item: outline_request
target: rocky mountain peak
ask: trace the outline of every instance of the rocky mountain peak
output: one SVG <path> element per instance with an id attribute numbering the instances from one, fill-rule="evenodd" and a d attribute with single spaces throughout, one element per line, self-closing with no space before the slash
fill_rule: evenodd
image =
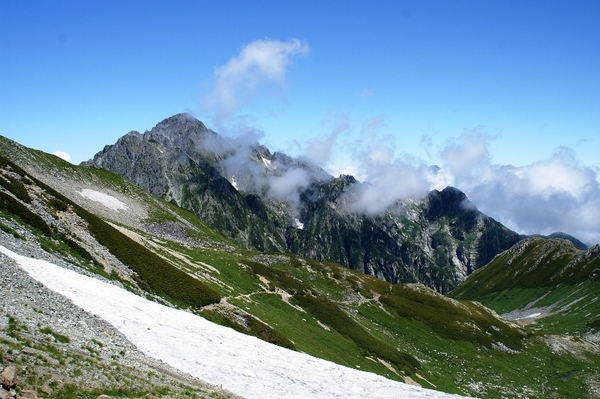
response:
<path id="1" fill-rule="evenodd" d="M 432 191 L 428 194 L 430 218 L 438 218 L 442 216 L 451 217 L 464 213 L 466 211 L 472 211 L 479 215 L 480 213 L 476 207 L 468 198 L 464 192 L 452 186 L 448 186 L 441 191 L 435 190 Z"/>
<path id="2" fill-rule="evenodd" d="M 189 148 L 190 145 L 196 146 L 202 143 L 207 137 L 214 138 L 218 135 L 213 131 L 209 129 L 200 121 L 191 115 L 186 113 L 181 113 L 165 119 L 159 123 L 149 131 L 144 132 L 144 139 L 150 141 L 155 141 L 168 148 L 178 148 L 182 149 Z"/>

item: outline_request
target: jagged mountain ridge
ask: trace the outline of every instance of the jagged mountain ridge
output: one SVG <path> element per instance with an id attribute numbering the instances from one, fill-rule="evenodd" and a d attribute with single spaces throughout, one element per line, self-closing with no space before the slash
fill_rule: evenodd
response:
<path id="1" fill-rule="evenodd" d="M 391 282 L 421 282 L 441 292 L 449 291 L 476 269 L 486 264 L 497 254 L 519 241 L 519 235 L 478 211 L 459 190 L 450 187 L 440 191 L 433 191 L 423 199 L 399 200 L 383 213 L 368 215 L 351 209 L 352 202 L 366 185 L 349 176 L 332 177 L 310 161 L 292 158 L 282 153 L 271 153 L 265 146 L 222 137 L 188 114 L 179 114 L 164 120 L 145 133 L 130 132 L 83 164 L 104 168 L 126 177 L 145 189 L 191 211 L 226 236 L 246 247 L 266 251 L 289 252 L 314 259 L 338 262 L 350 268 L 368 273 Z"/>

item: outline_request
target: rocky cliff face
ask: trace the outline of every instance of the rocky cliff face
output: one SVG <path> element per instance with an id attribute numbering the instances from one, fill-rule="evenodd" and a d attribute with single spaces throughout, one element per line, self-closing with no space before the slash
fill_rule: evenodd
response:
<path id="1" fill-rule="evenodd" d="M 190 119 L 187 115 L 180 114 L 165 120 L 150 131 L 143 134 L 133 131 L 122 137 L 113 145 L 107 146 L 90 161 L 85 164 L 104 168 L 127 178 L 153 194 L 164 198 L 199 215 L 210 225 L 221 232 L 226 236 L 247 247 L 261 250 L 280 251 L 285 249 L 285 239 L 279 222 L 267 213 L 258 211 L 265 208 L 258 197 L 247 196 L 240 192 L 223 176 L 218 168 L 219 162 L 234 148 L 232 144 L 207 128 L 199 121 Z"/>
<path id="2" fill-rule="evenodd" d="M 201 122 L 186 114 L 179 114 L 165 120 L 146 133 L 131 132 L 119 139 L 116 144 L 107 147 L 85 164 L 107 169 L 128 178 L 147 190 L 193 212 L 221 233 L 248 248 L 271 251 L 286 251 L 312 258 L 338 262 L 350 268 L 363 271 L 391 282 L 421 282 L 442 292 L 450 290 L 474 270 L 484 265 L 496 255 L 519 241 L 519 236 L 477 210 L 460 190 L 449 187 L 440 192 L 434 191 L 424 198 L 400 200 L 384 212 L 376 215 L 366 215 L 353 210 L 352 204 L 363 185 L 350 176 L 333 177 L 311 162 L 271 151 L 257 143 L 246 144 L 238 140 L 225 138 L 210 130 Z"/>
<path id="3" fill-rule="evenodd" d="M 393 282 L 418 281 L 443 293 L 452 288 L 458 281 L 462 281 L 474 270 L 486 264 L 498 253 L 511 246 L 520 239 L 516 234 L 480 212 L 468 201 L 463 193 L 455 188 L 449 187 L 441 191 L 434 190 L 424 199 L 398 201 L 395 206 L 376 216 L 369 216 L 347 211 L 348 193 L 356 189 L 359 184 L 352 177 L 340 177 L 327 187 L 330 191 L 322 194 L 303 215 L 306 221 L 303 230 L 294 230 L 288 236 L 288 246 L 292 252 L 319 259 L 333 259 L 348 266 Z"/>

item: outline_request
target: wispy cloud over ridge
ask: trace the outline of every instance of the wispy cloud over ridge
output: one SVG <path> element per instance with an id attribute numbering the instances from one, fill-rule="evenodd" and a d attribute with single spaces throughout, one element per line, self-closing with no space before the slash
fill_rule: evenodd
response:
<path id="1" fill-rule="evenodd" d="M 340 140 L 334 141 L 335 148 L 328 150 L 336 154 L 347 152 L 349 147 L 352 155 L 350 163 L 330 163 L 327 168 L 333 174 L 342 170 L 358 172 L 353 176 L 365 183 L 359 194 L 354 199 L 354 210 L 370 214 L 382 212 L 399 199 L 423 197 L 430 190 L 453 186 L 466 193 L 469 198 L 481 211 L 521 234 L 550 234 L 558 231 L 573 235 L 588 244 L 600 243 L 600 168 L 582 165 L 573 150 L 567 147 L 560 147 L 547 159 L 522 166 L 496 164 L 488 147 L 497 137 L 483 133 L 484 129 L 480 127 L 465 132 L 461 135 L 447 141 L 438 151 L 438 164 L 433 166 L 422 158 L 397 153 L 398 144 L 395 137 L 380 133 L 385 121 L 383 117 L 377 117 L 366 122 L 350 140 L 355 140 L 352 146 Z M 352 136 L 353 126 L 349 121 L 344 138 Z M 311 148 L 310 142 L 305 148 Z"/>
<path id="2" fill-rule="evenodd" d="M 366 182 L 356 199 L 352 209 L 371 215 L 381 213 L 399 199 L 403 199 L 411 197 L 422 197 L 429 191 L 429 184 L 425 176 L 426 165 L 414 159 L 403 159 L 395 156 L 395 141 L 391 135 L 381 135 L 380 130 L 385 124 L 385 117 L 377 116 L 366 121 L 361 128 L 359 137 L 353 148 L 353 156 L 360 166 L 356 168 L 364 173 L 359 179 Z"/>
<path id="3" fill-rule="evenodd" d="M 325 168 L 334 175 L 342 173 L 354 175 L 358 180 L 366 183 L 354 199 L 354 210 L 370 214 L 382 212 L 399 199 L 423 197 L 431 189 L 442 189 L 449 185 L 462 190 L 479 209 L 517 232 L 525 234 L 548 234 L 559 231 L 574 235 L 588 244 L 600 243 L 600 179 L 599 168 L 585 166 L 579 163 L 574 152 L 566 147 L 559 148 L 547 159 L 516 167 L 495 163 L 489 145 L 498 138 L 486 133 L 484 127 L 475 128 L 449 140 L 434 152 L 433 137 L 423 134 L 422 141 L 428 160 L 402 153 L 402 135 L 385 134 L 386 117 L 382 115 L 371 118 L 360 127 L 354 127 L 348 113 L 329 114 L 322 124 L 331 125 L 331 129 L 320 137 L 306 140 L 303 144 L 303 155 Z M 214 86 L 205 98 L 204 105 L 220 133 L 236 137 L 237 142 L 255 143 L 265 134 L 251 117 L 240 115 L 240 110 L 266 96 L 279 95 L 286 84 L 286 76 L 294 57 L 306 55 L 310 52 L 310 45 L 297 39 L 285 41 L 265 39 L 254 41 L 240 48 L 239 52 L 226 63 L 214 69 Z M 298 171 L 277 176 L 268 195 L 295 203 L 299 191 L 306 186 L 306 176 Z M 365 89 L 360 95 L 370 96 L 374 93 Z M 237 174 L 232 168 L 230 174 Z"/>
<path id="4" fill-rule="evenodd" d="M 462 189 L 479 209 L 517 232 L 525 234 L 549 234 L 559 231 L 570 234 L 589 244 L 600 243 L 600 170 L 595 167 L 588 167 L 581 164 L 572 150 L 565 147 L 558 148 L 548 159 L 517 167 L 509 165 L 494 164 L 489 149 L 489 142 L 495 138 L 476 132 L 466 133 L 459 138 L 451 141 L 441 150 L 442 163 L 437 171 L 426 176 L 432 188 L 440 189 L 449 185 Z M 413 166 L 413 171 L 418 171 L 418 167 Z"/>
<path id="5" fill-rule="evenodd" d="M 339 136 L 350 131 L 350 124 L 348 116 L 345 114 L 334 115 L 330 112 L 322 122 L 322 124 L 332 121 L 334 122 L 334 126 L 330 133 L 321 138 L 310 140 L 307 144 L 305 152 L 306 157 L 321 165 L 325 165 L 330 161 L 333 152 L 336 147 L 336 142 Z"/>

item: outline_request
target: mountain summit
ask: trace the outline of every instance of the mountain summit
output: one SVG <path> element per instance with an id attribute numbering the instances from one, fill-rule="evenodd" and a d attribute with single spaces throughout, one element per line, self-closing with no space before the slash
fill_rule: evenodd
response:
<path id="1" fill-rule="evenodd" d="M 450 187 L 440 191 L 434 190 L 423 198 L 399 199 L 386 210 L 376 214 L 364 214 L 355 205 L 358 197 L 368 184 L 359 182 L 351 176 L 332 177 L 310 161 L 271 151 L 258 143 L 247 143 L 240 139 L 222 137 L 188 114 L 179 114 L 164 120 L 145 133 L 131 132 L 105 148 L 84 164 L 103 168 L 124 176 L 150 192 L 189 210 L 226 236 L 244 247 L 266 251 L 289 252 L 314 259 L 338 262 L 350 268 L 371 274 L 390 282 L 421 282 L 443 293 L 452 289 L 473 271 L 489 262 L 496 254 L 509 248 L 520 239 L 518 235 L 477 210 L 460 190 Z"/>

